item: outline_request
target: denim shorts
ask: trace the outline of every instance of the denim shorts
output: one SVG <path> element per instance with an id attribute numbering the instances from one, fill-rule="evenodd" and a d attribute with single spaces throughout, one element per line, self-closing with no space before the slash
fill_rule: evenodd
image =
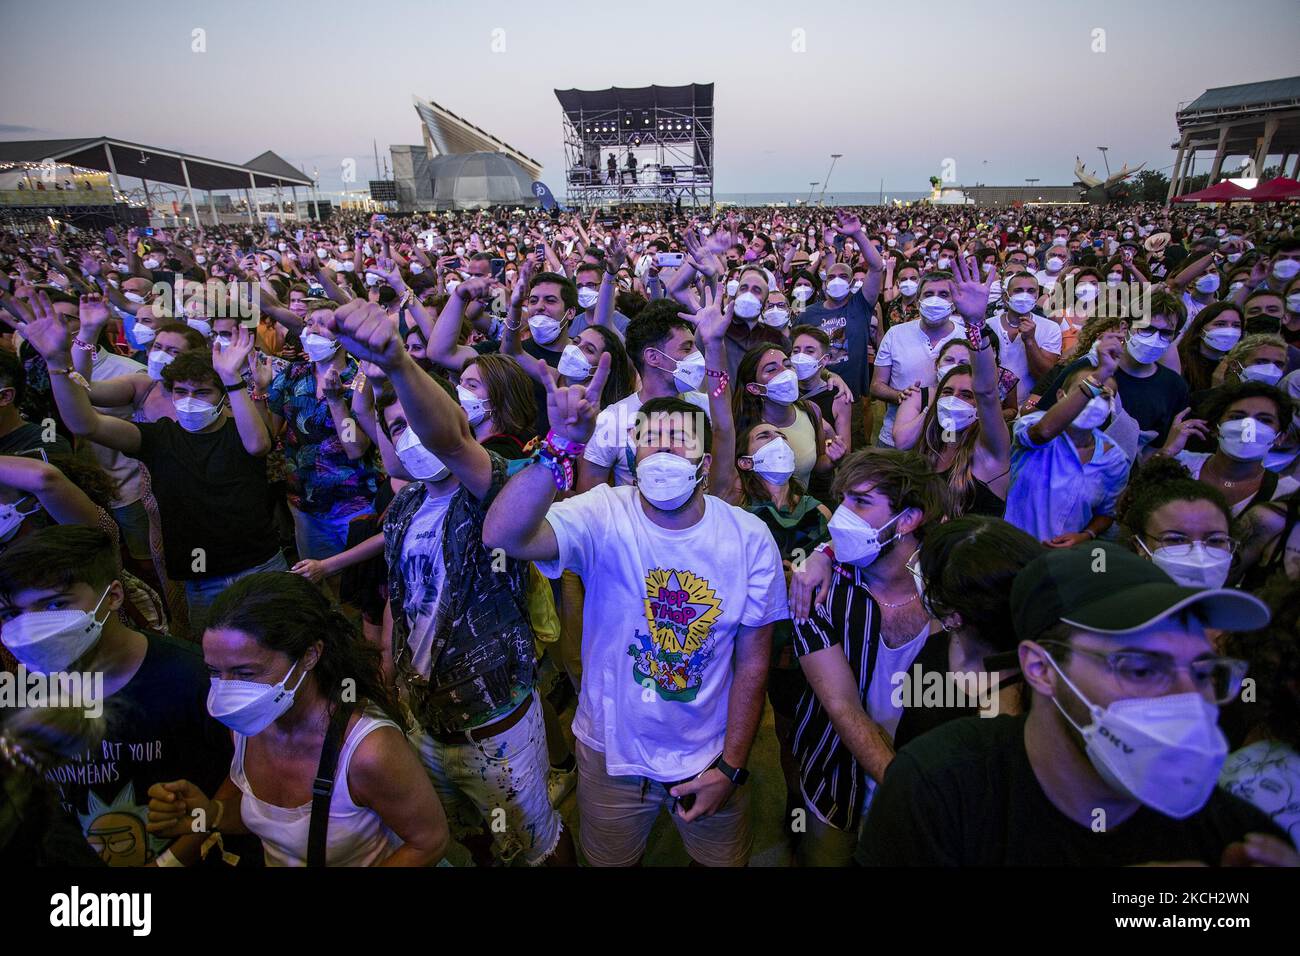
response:
<path id="1" fill-rule="evenodd" d="M 352 519 L 367 514 L 373 514 L 372 510 L 368 508 L 342 515 L 305 512 L 290 504 L 294 525 L 296 545 L 300 559 L 310 558 L 320 560 L 340 553 L 347 549 L 348 526 Z"/>
<path id="2" fill-rule="evenodd" d="M 190 624 L 197 635 L 205 624 L 208 611 L 216 598 L 236 581 L 244 577 L 258 572 L 281 571 L 288 571 L 288 565 L 282 553 L 278 551 L 268 560 L 261 564 L 230 575 L 189 580 L 184 582 L 186 596 L 189 607 Z"/>

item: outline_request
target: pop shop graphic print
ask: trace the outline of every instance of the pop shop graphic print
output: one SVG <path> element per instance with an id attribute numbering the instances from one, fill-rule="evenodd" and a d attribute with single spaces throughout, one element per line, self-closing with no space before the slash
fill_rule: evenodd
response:
<path id="1" fill-rule="evenodd" d="M 652 686 L 663 700 L 691 702 L 699 692 L 705 669 L 713 656 L 716 644 L 712 631 L 721 613 L 721 602 L 708 581 L 689 571 L 654 569 L 647 574 L 645 603 L 648 633 L 636 632 L 637 643 L 629 645 L 628 653 L 633 659 L 633 677 L 643 688 Z"/>

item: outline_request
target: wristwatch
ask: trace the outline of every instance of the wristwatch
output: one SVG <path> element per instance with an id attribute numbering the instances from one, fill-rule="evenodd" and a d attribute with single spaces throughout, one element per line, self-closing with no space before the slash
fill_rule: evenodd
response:
<path id="1" fill-rule="evenodd" d="M 730 779 L 734 786 L 741 786 L 748 780 L 749 772 L 746 768 L 733 768 L 720 756 L 713 766 Z"/>

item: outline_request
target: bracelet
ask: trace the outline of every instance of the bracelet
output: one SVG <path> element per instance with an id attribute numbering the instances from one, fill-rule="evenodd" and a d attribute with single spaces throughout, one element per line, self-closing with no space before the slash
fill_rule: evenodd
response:
<path id="1" fill-rule="evenodd" d="M 587 444 L 572 441 L 558 434 L 552 429 L 547 433 L 543 444 L 553 455 L 575 457 L 580 456 L 585 450 Z"/>
<path id="2" fill-rule="evenodd" d="M 224 815 L 225 802 L 215 798 L 211 801 L 216 807 L 216 813 L 214 819 L 208 823 L 207 828 L 210 832 L 217 830 Z"/>
<path id="3" fill-rule="evenodd" d="M 250 399 L 255 402 L 259 402 L 266 401 L 268 397 L 268 393 L 264 392 L 259 392 L 253 389 L 250 389 L 249 394 Z"/>
<path id="4" fill-rule="evenodd" d="M 550 470 L 559 491 L 567 491 L 572 489 L 575 485 L 573 462 L 573 458 L 565 454 L 556 454 L 548 444 L 539 448 L 534 454 L 533 459 Z"/>
<path id="5" fill-rule="evenodd" d="M 227 393 L 228 393 L 248 388 L 248 384 L 242 377 L 236 384 L 227 384 L 223 382 L 223 385 Z"/>
<path id="6" fill-rule="evenodd" d="M 1098 538 L 1096 532 L 1091 530 L 1092 529 L 1085 528 L 1082 533 L 1088 535 L 1090 539 L 1095 540 Z"/>
<path id="7" fill-rule="evenodd" d="M 84 342 L 79 339 L 74 339 L 71 346 L 88 352 L 96 352 L 98 347 L 96 344 Z"/>
<path id="8" fill-rule="evenodd" d="M 707 376 L 719 379 L 718 385 L 710 393 L 711 397 L 717 398 L 721 396 L 729 385 L 729 373 L 725 370 L 716 371 L 706 369 Z"/>
<path id="9" fill-rule="evenodd" d="M 156 858 L 155 862 L 158 867 L 185 867 L 185 864 L 180 861 L 169 848 L 165 850 Z"/>

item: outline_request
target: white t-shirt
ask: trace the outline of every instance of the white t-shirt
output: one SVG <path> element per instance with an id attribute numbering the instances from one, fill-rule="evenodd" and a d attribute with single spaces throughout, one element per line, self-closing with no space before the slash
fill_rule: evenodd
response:
<path id="1" fill-rule="evenodd" d="M 90 449 L 97 462 L 118 484 L 117 494 L 112 503 L 114 507 L 122 507 L 139 501 L 142 496 L 142 479 L 140 462 L 120 452 L 95 443 L 90 443 Z M 100 347 L 93 360 L 91 381 L 101 381 L 124 375 L 146 372 L 146 367 L 138 362 Z M 109 407 L 97 407 L 96 411 L 131 422 L 134 412 L 133 406 L 128 404 L 123 406 Z"/>
<path id="2" fill-rule="evenodd" d="M 928 622 L 916 636 L 898 648 L 890 648 L 881 638 L 872 678 L 868 687 L 865 711 L 871 719 L 882 727 L 892 740 L 903 713 L 903 706 L 894 702 L 896 684 L 895 675 L 907 673 L 923 648 L 930 631 Z M 875 780 L 867 774 L 862 806 L 864 811 L 869 805 L 877 786 Z"/>
<path id="3" fill-rule="evenodd" d="M 405 604 L 403 609 L 409 628 L 407 642 L 410 649 L 412 667 L 426 679 L 430 676 L 432 643 L 436 608 L 445 576 L 445 568 L 442 551 L 442 535 L 450 502 L 454 491 L 441 497 L 427 496 L 411 522 L 404 537 L 399 562 L 405 589 Z"/>
<path id="4" fill-rule="evenodd" d="M 955 313 L 952 318 L 953 328 L 951 332 L 933 345 L 923 329 L 922 319 L 913 320 L 893 326 L 883 336 L 874 361 L 875 367 L 889 367 L 888 386 L 900 390 L 917 382 L 924 387 L 932 387 L 937 384 L 936 365 L 937 357 L 944 344 L 953 338 L 966 338 L 966 326 Z M 880 445 L 893 447 L 892 429 L 898 406 L 888 403 L 878 439 Z"/>
<path id="5" fill-rule="evenodd" d="M 1200 473 L 1206 461 L 1211 457 L 1212 453 L 1206 452 L 1193 452 L 1184 450 L 1175 455 L 1176 459 L 1187 468 L 1192 478 L 1199 480 Z M 1292 477 L 1281 477 L 1270 500 L 1276 500 L 1297 490 L 1300 485 L 1300 481 Z M 1231 506 L 1231 511 L 1234 517 L 1239 516 L 1246 511 L 1255 499 L 1253 494 Z"/>
<path id="6" fill-rule="evenodd" d="M 788 618 L 787 591 L 779 551 L 767 526 L 759 518 L 708 495 L 702 520 L 688 529 L 669 531 L 647 518 L 637 488 L 601 486 L 551 506 L 546 517 L 558 541 L 558 559 L 536 564 L 541 573 L 555 579 L 564 569 L 580 574 L 586 587 L 582 649 L 583 680 L 572 732 L 585 744 L 604 753 L 610 775 L 636 775 L 673 783 L 704 771 L 723 751 L 736 636 L 741 627 L 757 627 Z"/>
<path id="7" fill-rule="evenodd" d="M 1002 320 L 1006 311 L 1000 310 L 988 324 L 997 331 L 1000 341 L 1000 365 L 1016 374 L 1019 380 L 1017 388 L 1017 404 L 1024 402 L 1032 390 L 1036 377 L 1030 372 L 1024 343 L 1018 333 L 1013 341 Z M 1030 313 L 1035 323 L 1034 339 L 1043 351 L 1059 356 L 1062 349 L 1062 331 L 1058 322 Z M 1017 319 L 1021 318 L 1012 312 L 1012 318 Z"/>
<path id="8" fill-rule="evenodd" d="M 583 457 L 593 464 L 612 469 L 616 485 L 630 485 L 634 480 L 627 461 L 627 450 L 631 444 L 631 435 L 637 422 L 637 415 L 644 403 L 638 392 L 634 392 L 625 398 L 610 405 L 599 413 L 592 437 L 588 442 Z M 698 406 L 708 415 L 708 398 L 702 392 L 692 391 L 677 396 Z"/>

